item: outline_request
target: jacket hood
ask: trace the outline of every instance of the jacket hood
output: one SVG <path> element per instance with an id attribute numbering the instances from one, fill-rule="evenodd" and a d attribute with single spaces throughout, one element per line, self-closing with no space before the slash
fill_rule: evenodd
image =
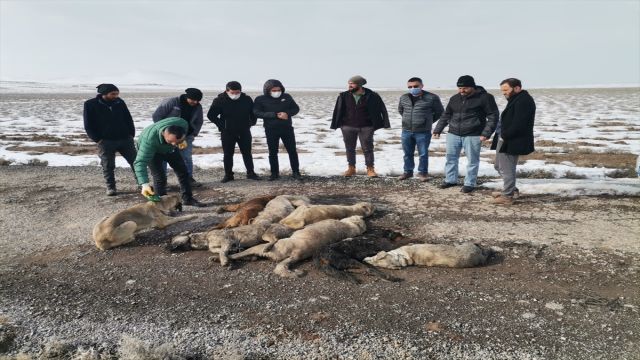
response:
<path id="1" fill-rule="evenodd" d="M 283 85 L 279 80 L 274 79 L 270 79 L 265 82 L 265 83 L 263 87 L 263 94 L 267 96 L 270 96 L 271 89 L 275 87 L 279 87 L 282 89 L 282 93 L 285 93 L 285 89 Z"/>
<path id="2" fill-rule="evenodd" d="M 479 94 L 487 93 L 486 89 L 484 87 L 480 86 L 476 86 L 475 89 L 476 89 L 476 93 Z"/>

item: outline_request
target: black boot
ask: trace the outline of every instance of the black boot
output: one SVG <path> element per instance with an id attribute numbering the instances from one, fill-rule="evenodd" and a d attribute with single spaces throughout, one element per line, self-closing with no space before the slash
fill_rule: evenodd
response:
<path id="1" fill-rule="evenodd" d="M 302 176 L 300 172 L 298 171 L 293 171 L 292 174 L 292 178 L 296 180 L 302 180 Z"/>
<path id="2" fill-rule="evenodd" d="M 248 179 L 255 180 L 260 180 L 259 176 L 254 172 L 253 171 L 251 172 L 247 172 L 246 178 Z"/>
<path id="3" fill-rule="evenodd" d="M 198 207 L 206 207 L 206 204 L 200 202 L 191 196 L 192 197 L 183 197 L 182 202 L 183 205 Z"/>
<path id="4" fill-rule="evenodd" d="M 273 181 L 279 179 L 279 174 L 277 173 L 271 173 L 271 174 L 268 180 L 271 181 Z"/>
<path id="5" fill-rule="evenodd" d="M 233 174 L 225 174 L 225 175 L 221 181 L 223 183 L 230 182 L 228 181 L 233 181 L 234 179 L 234 178 Z"/>

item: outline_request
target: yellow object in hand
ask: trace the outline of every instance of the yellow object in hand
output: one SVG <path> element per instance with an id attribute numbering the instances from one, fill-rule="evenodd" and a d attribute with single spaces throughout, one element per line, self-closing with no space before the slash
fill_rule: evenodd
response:
<path id="1" fill-rule="evenodd" d="M 153 188 L 150 184 L 146 183 L 147 184 L 143 184 L 142 187 L 141 194 L 146 197 L 149 197 L 155 195 L 154 189 Z"/>
<path id="2" fill-rule="evenodd" d="M 188 145 L 187 141 L 182 141 L 184 142 L 179 143 L 177 147 L 178 147 L 179 150 L 183 150 L 187 148 L 188 146 Z"/>

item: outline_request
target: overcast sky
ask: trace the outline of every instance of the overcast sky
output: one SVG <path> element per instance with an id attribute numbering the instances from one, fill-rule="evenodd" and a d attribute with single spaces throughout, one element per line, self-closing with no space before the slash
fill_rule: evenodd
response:
<path id="1" fill-rule="evenodd" d="M 216 86 L 234 79 L 254 88 L 269 78 L 276 78 L 293 87 L 343 87 L 351 75 L 360 74 L 367 78 L 369 87 L 402 87 L 410 76 L 421 76 L 427 87 L 453 87 L 459 75 L 472 74 L 478 84 L 494 87 L 505 77 L 518 77 L 529 87 L 604 84 L 640 84 L 640 0 L 626 1 L 603 0 L 599 1 L 350 1 L 116 1 L 0 0 L 0 80 L 103 82 L 118 81 L 173 83 Z"/>

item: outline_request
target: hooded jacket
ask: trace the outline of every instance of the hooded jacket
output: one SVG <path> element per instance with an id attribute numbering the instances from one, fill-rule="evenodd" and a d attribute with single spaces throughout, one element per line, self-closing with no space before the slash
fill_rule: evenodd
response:
<path id="1" fill-rule="evenodd" d="M 502 113 L 501 117 L 499 133 L 497 131 L 492 143 L 491 150 L 496 149 L 499 137 L 503 139 L 502 147 L 497 151 L 513 155 L 528 155 L 534 151 L 534 140 L 533 131 L 536 108 L 534 100 L 526 90 L 522 91 L 510 97 L 506 106 Z"/>
<path id="2" fill-rule="evenodd" d="M 180 117 L 188 121 L 189 129 L 186 135 L 196 137 L 199 133 L 203 123 L 203 110 L 200 103 L 194 107 L 190 119 L 186 119 L 183 117 L 181 103 L 183 98 L 186 98 L 186 94 L 181 96 L 169 98 L 162 101 L 158 108 L 155 111 L 152 116 L 153 122 L 157 122 L 166 118 L 173 117 Z"/>
<path id="3" fill-rule="evenodd" d="M 386 107 L 380 96 L 375 92 L 367 88 L 363 88 L 365 92 L 361 101 L 365 101 L 367 106 L 367 110 L 371 120 L 374 130 L 382 128 L 390 128 L 389 118 Z M 353 96 L 352 92 L 346 91 L 341 93 L 340 93 L 337 99 L 332 118 L 331 129 L 337 129 L 343 126 L 347 111 L 346 96 Z"/>
<path id="4" fill-rule="evenodd" d="M 483 136 L 490 138 L 496 127 L 499 117 L 499 111 L 493 95 L 489 94 L 482 86 L 476 86 L 476 90 L 472 95 L 464 96 L 457 94 L 451 97 L 443 115 L 440 118 L 433 132 L 433 133 L 440 134 L 448 124 L 450 133 L 460 136 Z"/>
<path id="5" fill-rule="evenodd" d="M 166 154 L 175 151 L 176 147 L 170 144 L 166 143 L 162 134 L 167 127 L 174 125 L 184 128 L 186 133 L 189 124 L 184 119 L 176 117 L 171 117 L 159 121 L 145 128 L 140 135 L 137 141 L 137 155 L 133 165 L 134 171 L 139 184 L 149 183 L 147 165 L 156 154 Z"/>
<path id="6" fill-rule="evenodd" d="M 269 128 L 292 127 L 292 117 L 299 113 L 299 107 L 290 95 L 285 92 L 285 88 L 280 81 L 272 79 L 266 81 L 263 87 L 263 95 L 256 97 L 253 110 L 255 117 L 263 119 L 263 124 L 265 128 Z M 281 96 L 277 98 L 273 98 L 270 93 L 274 87 L 279 87 L 283 90 Z M 280 119 L 275 115 L 279 112 L 284 112 L 288 114 L 288 119 L 284 120 Z"/>
<path id="7" fill-rule="evenodd" d="M 108 102 L 103 99 L 100 93 L 95 98 L 88 100 L 84 103 L 83 117 L 85 130 L 88 136 L 96 143 L 102 140 L 119 140 L 129 138 L 133 138 L 135 134 L 135 129 L 132 117 L 124 101 L 119 98 L 112 102 Z"/>
<path id="8" fill-rule="evenodd" d="M 231 99 L 226 92 L 222 92 L 214 99 L 206 117 L 217 126 L 220 132 L 228 131 L 234 133 L 240 133 L 250 129 L 250 127 L 256 125 L 257 119 L 253 112 L 253 101 L 250 96 L 242 92 L 239 99 L 235 100 Z"/>
<path id="9" fill-rule="evenodd" d="M 398 110 L 402 117 L 402 129 L 413 132 L 430 132 L 432 127 L 433 122 L 437 121 L 443 113 L 444 109 L 440 99 L 437 95 L 423 90 L 421 96 L 414 96 L 408 93 L 401 96 L 399 102 Z"/>

